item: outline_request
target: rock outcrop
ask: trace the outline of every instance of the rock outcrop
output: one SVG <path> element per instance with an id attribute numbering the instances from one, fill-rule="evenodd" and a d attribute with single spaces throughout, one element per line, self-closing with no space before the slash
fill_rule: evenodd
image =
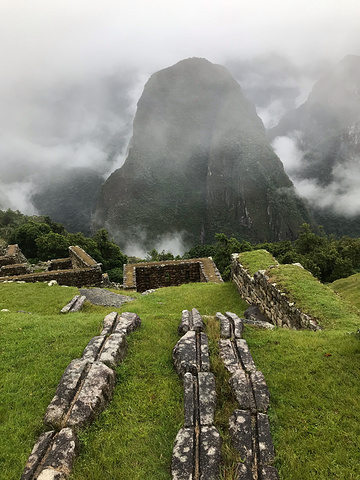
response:
<path id="1" fill-rule="evenodd" d="M 200 58 L 191 58 L 180 62 L 151 76 L 139 101 L 133 127 L 133 136 L 125 164 L 109 177 L 102 187 L 94 219 L 94 228 L 106 226 L 122 247 L 133 242 L 150 248 L 160 236 L 180 234 L 188 245 L 213 242 L 215 232 L 221 232 L 254 241 L 272 241 L 296 237 L 299 226 L 305 221 L 310 222 L 309 214 L 303 202 L 294 192 L 293 186 L 266 137 L 264 127 L 252 104 L 245 99 L 238 84 L 225 68 Z"/>

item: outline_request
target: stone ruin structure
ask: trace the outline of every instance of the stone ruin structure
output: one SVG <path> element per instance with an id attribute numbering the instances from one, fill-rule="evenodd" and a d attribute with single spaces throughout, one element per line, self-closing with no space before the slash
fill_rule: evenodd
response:
<path id="1" fill-rule="evenodd" d="M 177 286 L 186 283 L 209 282 L 221 283 L 223 281 L 219 272 L 211 257 L 204 258 L 175 261 L 166 261 L 129 264 L 124 265 L 124 289 L 135 289 L 139 292 L 143 292 L 150 289 L 171 286 Z"/>
<path id="2" fill-rule="evenodd" d="M 25 257 L 22 253 L 18 245 L 9 245 L 6 254 L 0 258 L 0 283 L 8 281 L 20 281 L 28 283 L 41 282 L 48 282 L 54 279 L 60 285 L 65 285 L 78 287 L 87 286 L 101 286 L 103 281 L 103 276 L 100 263 L 98 263 L 79 246 L 69 246 L 69 258 L 51 260 L 47 268 L 47 271 L 35 273 L 31 271 L 30 265 Z"/>

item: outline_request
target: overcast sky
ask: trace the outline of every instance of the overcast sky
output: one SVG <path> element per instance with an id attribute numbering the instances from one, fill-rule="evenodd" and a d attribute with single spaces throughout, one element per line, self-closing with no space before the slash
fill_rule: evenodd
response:
<path id="1" fill-rule="evenodd" d="M 360 54 L 359 32 L 360 0 L 270 0 L 20 0 L 1 0 L 0 5 L 0 207 L 19 208 L 30 213 L 31 207 L 27 199 L 37 177 L 54 174 L 55 168 L 77 166 L 101 167 L 103 173 L 120 164 L 123 158 L 113 159 L 107 168 L 105 160 L 109 153 L 103 145 L 120 131 L 129 136 L 128 114 L 132 114 L 145 82 L 151 73 L 171 65 L 184 58 L 195 56 L 205 57 L 212 62 L 223 64 L 234 59 L 244 60 L 272 53 L 283 55 L 299 66 L 309 63 L 324 62 L 336 63 L 348 54 Z M 130 99 L 114 98 L 104 92 L 104 78 L 117 77 L 124 85 L 132 71 L 137 82 L 131 84 Z"/>

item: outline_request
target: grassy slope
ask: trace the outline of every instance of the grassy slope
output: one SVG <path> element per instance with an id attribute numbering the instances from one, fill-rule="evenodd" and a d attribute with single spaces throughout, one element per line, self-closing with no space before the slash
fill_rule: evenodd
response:
<path id="1" fill-rule="evenodd" d="M 256 364 L 263 371 L 271 393 L 271 407 L 269 413 L 277 455 L 276 464 L 282 479 L 290 480 L 307 479 L 360 479 L 359 453 L 360 418 L 360 343 L 353 333 L 358 329 L 360 322 L 357 310 L 344 303 L 330 288 L 321 284 L 306 271 L 292 265 L 284 265 L 267 271 L 273 281 L 277 282 L 295 303 L 318 318 L 324 328 L 322 332 L 296 331 L 280 329 L 268 332 L 247 328 L 246 337 Z M 241 263 L 251 262 L 251 257 L 243 253 L 240 258 Z M 265 262 L 261 268 L 266 269 L 269 264 Z"/>
<path id="2" fill-rule="evenodd" d="M 347 278 L 337 280 L 331 284 L 329 286 L 342 297 L 346 299 L 349 302 L 356 307 L 360 309 L 360 272 Z"/>

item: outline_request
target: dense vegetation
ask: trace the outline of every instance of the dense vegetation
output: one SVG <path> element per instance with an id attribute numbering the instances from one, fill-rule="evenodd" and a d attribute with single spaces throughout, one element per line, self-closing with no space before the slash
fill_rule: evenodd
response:
<path id="1" fill-rule="evenodd" d="M 108 273 L 110 280 L 114 282 L 122 282 L 123 264 L 127 263 L 127 258 L 121 251 L 119 247 L 110 239 L 109 234 L 105 229 L 100 229 L 90 238 L 85 236 L 81 233 L 72 234 L 66 231 L 63 225 L 52 221 L 50 217 L 46 216 L 27 216 L 17 211 L 8 210 L 4 212 L 0 210 L 0 236 L 3 240 L 2 244 L 10 244 L 15 243 L 19 245 L 23 253 L 31 262 L 44 261 L 51 259 L 62 258 L 68 257 L 68 247 L 72 245 L 77 245 L 82 248 L 98 262 L 102 264 L 103 271 Z"/>

